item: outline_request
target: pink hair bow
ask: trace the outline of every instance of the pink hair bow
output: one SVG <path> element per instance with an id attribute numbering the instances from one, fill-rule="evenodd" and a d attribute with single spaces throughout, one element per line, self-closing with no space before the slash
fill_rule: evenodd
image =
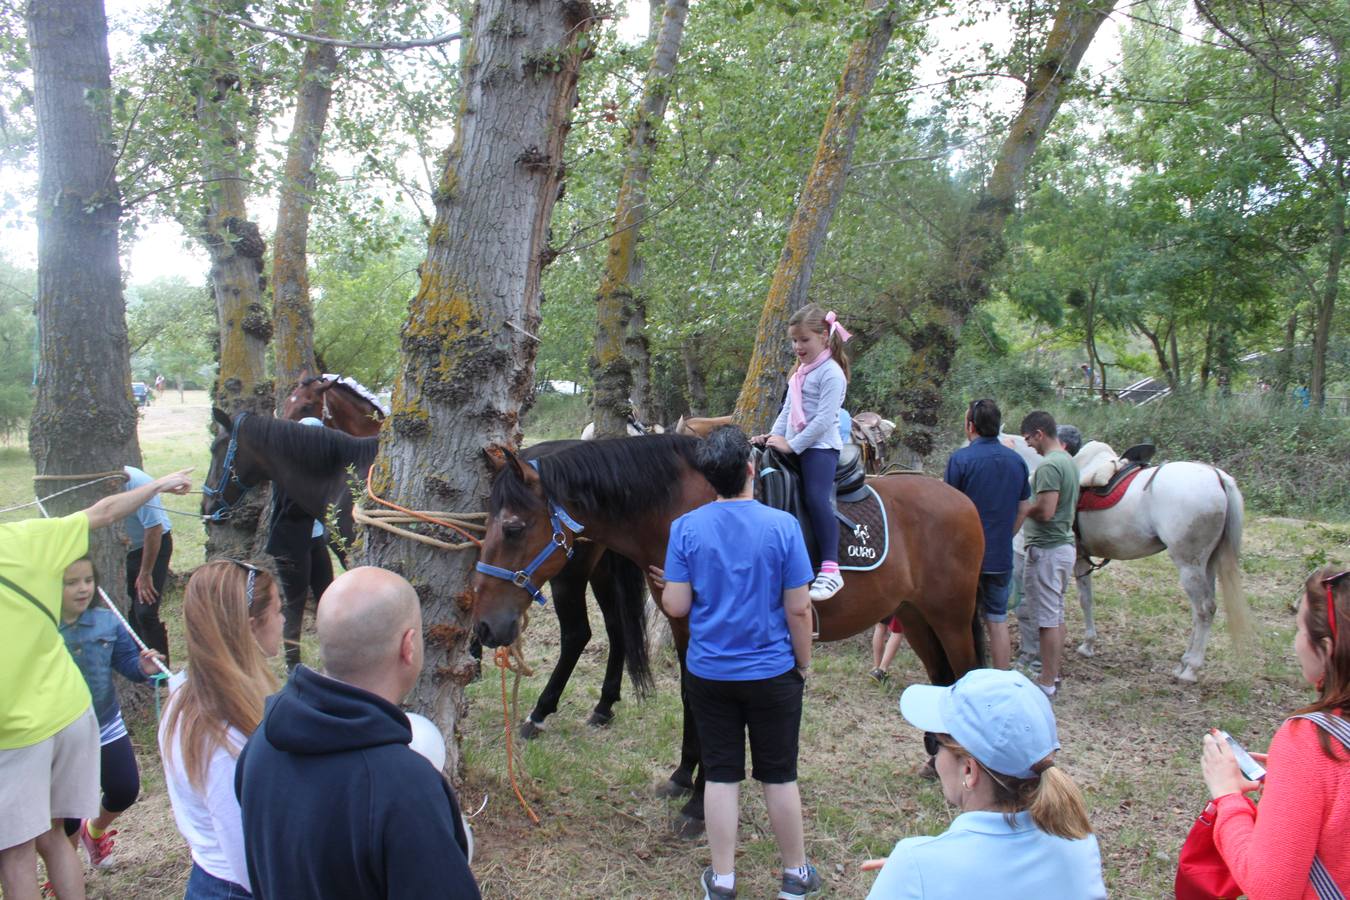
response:
<path id="1" fill-rule="evenodd" d="M 846 342 L 850 340 L 852 335 L 838 320 L 835 311 L 829 311 L 825 317 L 825 321 L 829 324 L 830 328 L 829 334 L 832 337 L 836 331 L 842 336 L 842 340 Z"/>

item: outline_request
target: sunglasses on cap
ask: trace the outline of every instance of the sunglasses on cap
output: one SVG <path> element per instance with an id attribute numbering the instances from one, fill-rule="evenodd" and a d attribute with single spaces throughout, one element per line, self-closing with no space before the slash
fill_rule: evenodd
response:
<path id="1" fill-rule="evenodd" d="M 925 750 L 929 757 L 936 757 L 941 746 L 941 743 L 935 734 L 931 732 L 925 732 L 923 738 L 924 746 Z"/>
<path id="2" fill-rule="evenodd" d="M 257 576 L 263 570 L 255 565 L 235 559 L 227 559 L 223 560 L 229 562 L 247 571 L 246 588 L 246 611 L 251 613 L 255 598 L 255 587 Z"/>
<path id="3" fill-rule="evenodd" d="M 1336 641 L 1338 629 L 1335 614 L 1335 599 L 1333 593 L 1334 586 L 1342 579 L 1350 575 L 1350 569 L 1322 579 L 1321 584 L 1326 588 L 1326 614 L 1333 647 Z"/>

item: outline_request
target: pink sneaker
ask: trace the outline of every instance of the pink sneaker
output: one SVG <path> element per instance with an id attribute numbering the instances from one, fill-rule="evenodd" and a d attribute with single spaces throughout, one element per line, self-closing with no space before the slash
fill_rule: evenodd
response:
<path id="1" fill-rule="evenodd" d="M 115 858 L 113 852 L 115 843 L 112 837 L 118 833 L 115 829 L 108 830 L 99 838 L 93 838 L 88 831 L 88 820 L 84 820 L 79 831 L 79 840 L 88 857 L 90 865 L 96 868 L 110 868 L 115 865 Z"/>

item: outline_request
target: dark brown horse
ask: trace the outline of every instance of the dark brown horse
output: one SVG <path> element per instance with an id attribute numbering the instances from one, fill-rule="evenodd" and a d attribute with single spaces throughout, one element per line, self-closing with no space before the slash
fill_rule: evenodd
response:
<path id="1" fill-rule="evenodd" d="M 664 565 L 670 525 L 676 517 L 713 499 L 714 491 L 693 464 L 698 439 L 678 434 L 579 443 L 552 451 L 547 444 L 531 448 L 536 457 L 527 464 L 509 450 L 488 447 L 487 456 L 495 469 L 487 527 L 475 588 L 474 629 L 481 642 L 489 646 L 509 645 L 518 636 L 520 614 L 530 604 L 529 588 L 559 572 L 582 529 L 586 538 L 620 553 L 643 567 Z M 976 509 L 965 496 L 938 480 L 914 475 L 892 475 L 867 481 L 886 504 L 891 547 L 886 562 L 870 572 L 849 572 L 844 591 L 817 606 L 819 640 L 835 641 L 863 631 L 891 613 L 898 613 L 911 643 L 934 684 L 950 683 L 977 665 L 977 649 L 972 628 L 977 580 L 983 553 L 983 534 Z M 681 829 L 686 835 L 701 830 L 703 778 L 698 740 L 686 703 L 681 761 L 665 790 L 693 790 L 693 796 L 684 808 Z M 682 668 L 689 635 L 687 618 L 671 620 Z"/>
<path id="2" fill-rule="evenodd" d="M 281 418 L 296 421 L 308 417 L 320 419 L 324 425 L 357 437 L 377 435 L 386 415 L 365 389 L 359 389 L 340 376 L 311 376 L 304 370 L 296 387 L 291 391 L 282 407 Z"/>

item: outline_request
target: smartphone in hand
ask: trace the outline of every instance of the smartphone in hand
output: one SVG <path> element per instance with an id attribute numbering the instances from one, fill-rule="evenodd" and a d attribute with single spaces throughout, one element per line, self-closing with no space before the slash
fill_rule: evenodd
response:
<path id="1" fill-rule="evenodd" d="M 1221 729 L 1215 729 L 1215 734 L 1228 743 L 1234 755 L 1242 773 L 1248 780 L 1261 782 L 1266 776 L 1266 769 L 1259 763 L 1230 735 Z"/>

